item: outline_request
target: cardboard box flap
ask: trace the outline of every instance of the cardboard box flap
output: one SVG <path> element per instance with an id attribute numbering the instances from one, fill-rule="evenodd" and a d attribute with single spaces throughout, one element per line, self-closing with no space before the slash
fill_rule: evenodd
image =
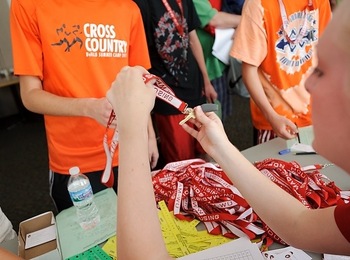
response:
<path id="1" fill-rule="evenodd" d="M 57 244 L 56 240 L 52 240 L 54 241 L 47 242 L 43 244 L 39 245 L 29 249 L 24 250 L 24 256 L 21 257 L 24 257 L 26 259 L 31 259 L 39 256 L 48 253 L 57 249 Z"/>
<path id="2" fill-rule="evenodd" d="M 56 225 L 54 216 L 52 212 L 50 211 L 31 218 L 24 221 L 19 224 L 18 240 L 19 244 L 18 250 L 19 252 L 19 256 L 25 259 L 29 259 L 42 260 L 46 259 L 55 260 L 61 260 L 61 255 L 59 247 L 58 239 L 57 235 L 54 240 L 48 241 L 25 250 L 26 238 L 26 234 L 34 232 L 46 228 L 52 225 Z M 55 233 L 57 234 L 57 229 Z"/>
<path id="3" fill-rule="evenodd" d="M 55 223 L 55 220 L 53 215 L 51 212 L 47 212 L 45 213 L 44 213 L 26 220 L 20 223 L 19 228 L 23 232 L 26 234 L 29 233 L 42 229 Z"/>

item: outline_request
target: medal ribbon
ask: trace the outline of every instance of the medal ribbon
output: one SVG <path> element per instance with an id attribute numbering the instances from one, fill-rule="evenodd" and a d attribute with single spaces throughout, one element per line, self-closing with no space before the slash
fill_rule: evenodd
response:
<path id="1" fill-rule="evenodd" d="M 235 238 L 244 236 L 253 239 L 265 232 L 259 225 L 257 216 L 239 192 L 233 185 L 222 169 L 212 163 L 208 163 L 200 159 L 194 159 L 177 162 L 167 164 L 163 169 L 155 173 L 152 178 L 156 199 L 158 201 L 164 200 L 167 204 L 169 211 L 172 211 L 177 218 L 190 220 L 194 217 L 203 222 L 208 232 L 215 235 L 221 234 L 227 237 Z"/>
<path id="2" fill-rule="evenodd" d="M 255 163 L 255 165 L 260 171 L 263 174 L 280 187 L 303 203 L 306 207 L 314 209 L 319 208 L 323 208 L 331 206 L 338 205 L 349 202 L 350 191 L 349 193 L 342 191 L 327 177 L 318 171 L 324 167 L 321 165 L 317 164 L 301 167 L 296 161 L 288 162 L 276 159 L 269 158 L 259 162 Z M 282 244 L 286 244 L 264 223 L 263 222 L 264 227 L 269 237 Z"/>
<path id="3" fill-rule="evenodd" d="M 177 30 L 182 38 L 183 38 L 184 34 L 184 29 L 180 23 L 179 22 L 175 15 L 174 11 L 169 4 L 167 0 L 162 0 L 163 3 L 170 16 L 173 21 L 175 25 Z M 181 0 L 176 0 L 177 3 L 179 7 L 181 12 L 182 20 L 184 19 L 183 11 L 183 7 L 182 2 Z"/>
<path id="4" fill-rule="evenodd" d="M 209 233 L 215 235 L 221 234 L 227 237 L 234 238 L 246 236 L 250 239 L 260 238 L 267 246 L 274 241 L 282 244 L 286 244 L 259 218 L 219 166 L 204 161 L 200 159 L 194 159 L 170 163 L 166 165 L 163 169 L 153 173 L 152 179 L 156 201 L 165 201 L 169 210 L 178 218 L 184 220 L 191 220 L 195 218 L 202 221 Z M 331 181 L 318 171 L 326 166 L 317 164 L 301 167 L 296 161 L 289 162 L 269 158 L 254 164 L 265 176 L 303 203 L 307 208 L 322 208 L 345 203 L 349 203 L 350 191 L 342 191 Z"/>
<path id="5" fill-rule="evenodd" d="M 101 178 L 101 182 L 108 187 L 113 187 L 114 181 L 114 176 L 112 168 L 112 163 L 115 151 L 118 145 L 118 131 L 116 130 L 114 131 L 110 146 L 109 148 L 108 139 L 108 131 L 113 121 L 117 118 L 113 110 L 112 110 L 109 118 L 103 140 L 103 146 L 105 151 L 106 157 L 106 163 L 104 171 Z M 181 100 L 177 98 L 175 94 L 171 88 L 160 78 L 152 74 L 144 74 L 143 79 L 145 84 L 154 79 L 157 80 L 153 86 L 156 92 L 156 97 L 166 102 L 176 108 L 182 113 L 186 114 L 187 110 L 188 104 Z"/>

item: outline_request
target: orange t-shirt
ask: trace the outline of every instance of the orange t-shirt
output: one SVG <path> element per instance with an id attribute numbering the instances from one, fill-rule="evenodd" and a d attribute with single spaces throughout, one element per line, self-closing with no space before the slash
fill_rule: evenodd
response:
<path id="1" fill-rule="evenodd" d="M 309 0 L 299 1 L 283 0 L 289 25 L 284 29 L 282 25 L 282 16 L 280 10 L 279 1 L 263 0 L 246 0 L 243 10 L 242 20 L 235 33 L 235 38 L 230 55 L 247 63 L 258 67 L 259 76 L 266 95 L 270 103 L 276 112 L 287 117 L 299 126 L 306 126 L 311 124 L 310 96 L 303 84 L 316 65 L 316 58 L 315 47 L 320 36 L 331 18 L 331 13 L 329 1 L 321 0 L 313 0 L 313 10 L 304 13 Z M 269 123 L 251 98 L 251 111 L 253 124 L 256 129 L 272 129 Z M 295 35 L 302 31 L 300 39 L 293 41 Z M 289 36 L 292 41 L 288 41 L 285 34 Z"/>
<path id="2" fill-rule="evenodd" d="M 141 14 L 136 4 L 129 0 L 78 1 L 46 0 L 12 0 L 10 19 L 13 49 L 14 69 L 16 75 L 31 75 L 38 76 L 42 81 L 44 90 L 53 94 L 64 97 L 81 98 L 103 98 L 117 74 L 124 65 L 140 65 L 148 69 L 150 65 Z M 70 167 L 78 165 L 82 172 L 87 172 L 103 170 L 106 162 L 106 157 L 103 147 L 103 138 L 106 130 L 106 126 L 101 125 L 93 119 L 85 117 L 65 117 L 45 115 L 46 134 L 48 145 L 50 170 L 67 175 Z M 113 164 L 118 166 L 118 151 L 116 151 Z M 109 141 L 112 137 L 113 129 L 109 133 Z"/>

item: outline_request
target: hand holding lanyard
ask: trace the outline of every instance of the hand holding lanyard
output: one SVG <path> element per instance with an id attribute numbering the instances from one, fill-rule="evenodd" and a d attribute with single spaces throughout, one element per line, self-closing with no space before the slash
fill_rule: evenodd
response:
<path id="1" fill-rule="evenodd" d="M 152 74 L 144 74 L 143 77 L 144 83 L 147 84 L 150 80 L 154 79 L 156 80 L 154 88 L 156 92 L 156 97 L 175 107 L 182 113 L 186 115 L 185 119 L 180 122 L 180 125 L 184 124 L 187 121 L 192 118 L 195 118 L 192 108 L 188 108 L 188 104 L 182 100 L 178 99 L 172 89 L 160 78 Z M 118 145 L 118 132 L 119 131 L 115 130 L 112 138 L 110 148 L 108 142 L 108 137 L 107 133 L 109 128 L 112 123 L 116 118 L 114 111 L 112 110 L 110 117 L 108 121 L 105 134 L 103 140 L 103 146 L 107 157 L 105 169 L 101 178 L 101 182 L 108 187 L 113 187 L 114 181 L 114 175 L 112 171 L 112 163 L 115 151 Z M 204 112 L 217 111 L 218 109 L 217 104 L 203 104 L 202 107 Z"/>

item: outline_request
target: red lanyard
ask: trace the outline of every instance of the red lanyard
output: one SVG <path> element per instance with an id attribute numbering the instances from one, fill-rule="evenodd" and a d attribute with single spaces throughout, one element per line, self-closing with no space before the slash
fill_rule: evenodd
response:
<path id="1" fill-rule="evenodd" d="M 280 243 L 285 244 L 256 214 L 234 185 L 219 166 L 204 162 L 201 158 L 170 163 L 152 175 L 152 181 L 157 202 L 164 200 L 169 210 L 179 219 L 187 219 L 196 218 L 202 221 L 210 234 L 220 234 L 231 238 L 247 236 L 251 239 L 261 238 L 266 239 L 267 245 L 274 240 Z M 308 208 L 323 208 L 334 205 L 349 203 L 350 191 L 341 191 L 334 183 L 321 174 L 318 170 L 328 166 L 328 164 L 321 165 L 317 164 L 302 167 L 296 162 L 288 162 L 271 158 L 269 158 L 254 164 L 265 176 L 299 200 Z"/>
<path id="2" fill-rule="evenodd" d="M 163 3 L 168 12 L 176 27 L 182 39 L 184 35 L 184 30 L 182 25 L 179 22 L 175 15 L 174 11 L 169 4 L 167 0 L 162 0 Z M 183 7 L 182 2 L 181 0 L 176 0 L 177 3 L 179 7 L 180 8 L 182 21 L 183 21 L 184 17 Z"/>
<path id="3" fill-rule="evenodd" d="M 299 43 L 302 38 L 307 34 L 307 27 L 309 10 L 314 10 L 313 1 L 314 0 L 308 0 L 308 7 L 304 10 L 303 11 L 303 16 L 304 22 L 302 27 L 299 33 L 296 37 L 295 39 L 291 39 L 290 36 L 287 31 L 289 25 L 289 21 L 287 16 L 285 7 L 282 0 L 279 0 L 280 10 L 281 17 L 282 19 L 282 23 L 284 34 L 286 38 L 289 43 L 295 44 Z"/>
<path id="4" fill-rule="evenodd" d="M 114 176 L 112 168 L 112 163 L 115 151 L 118 145 L 118 131 L 116 130 L 114 131 L 113 136 L 111 141 L 111 145 L 109 148 L 108 141 L 108 130 L 113 121 L 116 117 L 114 111 L 112 111 L 109 118 L 104 136 L 103 141 L 103 146 L 105 151 L 106 157 L 106 163 L 104 171 L 101 178 L 101 182 L 110 188 L 113 187 L 114 183 Z"/>
<path id="5" fill-rule="evenodd" d="M 103 140 L 103 145 L 106 155 L 106 162 L 105 169 L 101 178 L 101 182 L 108 187 L 112 187 L 114 182 L 114 175 L 112 171 L 112 163 L 115 151 L 118 145 L 118 132 L 119 131 L 115 130 L 112 138 L 110 148 L 108 142 L 108 130 L 116 116 L 113 110 L 112 111 L 106 127 L 106 131 Z M 188 104 L 181 100 L 176 97 L 172 89 L 160 78 L 152 74 L 146 74 L 142 76 L 145 83 L 146 83 L 153 79 L 156 79 L 156 84 L 155 82 L 154 88 L 156 92 L 156 97 L 164 101 L 178 109 L 178 110 L 184 114 L 188 114 Z"/>
<path id="6" fill-rule="evenodd" d="M 146 83 L 153 79 L 156 79 L 156 82 L 154 86 L 156 93 L 157 98 L 158 98 L 173 106 L 178 109 L 178 110 L 184 114 L 186 114 L 188 104 L 183 101 L 177 98 L 175 94 L 171 88 L 160 78 L 152 74 L 145 74 L 143 77 L 145 83 Z"/>
<path id="7" fill-rule="evenodd" d="M 211 163 L 207 163 L 200 159 L 193 159 L 191 160 L 180 161 L 167 164 L 164 168 L 153 175 L 152 179 L 157 203 L 163 199 L 167 205 L 169 210 L 174 212 L 175 216 L 180 219 L 190 219 L 194 217 L 202 221 L 210 234 L 221 234 L 227 237 L 233 238 L 240 237 L 247 237 L 253 239 L 265 232 L 259 225 L 257 216 L 240 193 L 234 186 L 222 169 Z"/>
<path id="8" fill-rule="evenodd" d="M 336 186 L 334 182 L 328 179 L 325 175 L 321 174 L 318 170 L 332 165 L 333 164 L 327 164 L 321 165 L 317 164 L 301 167 L 296 161 L 288 162 L 272 158 L 268 158 L 255 164 L 256 168 L 263 174 L 281 188 L 292 195 L 301 202 L 308 208 L 321 208 L 348 203 L 350 198 L 349 191 L 342 191 Z M 267 226 L 263 223 L 265 231 L 276 241 L 283 244 L 285 243 Z"/>

